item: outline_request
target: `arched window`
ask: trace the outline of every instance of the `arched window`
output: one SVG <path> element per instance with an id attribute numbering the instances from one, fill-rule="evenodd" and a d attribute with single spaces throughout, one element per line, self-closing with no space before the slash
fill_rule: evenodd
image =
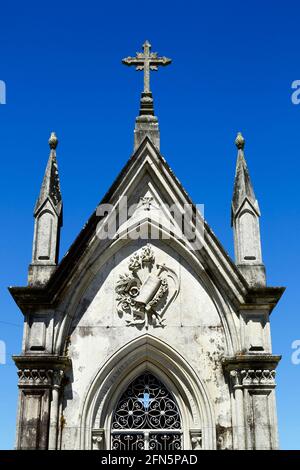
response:
<path id="1" fill-rule="evenodd" d="M 134 380 L 123 394 L 117 404 L 113 417 L 111 431 L 111 448 L 117 450 L 177 450 L 182 448 L 182 435 L 180 414 L 175 400 L 172 395 L 160 381 L 150 373 L 144 373 Z"/>

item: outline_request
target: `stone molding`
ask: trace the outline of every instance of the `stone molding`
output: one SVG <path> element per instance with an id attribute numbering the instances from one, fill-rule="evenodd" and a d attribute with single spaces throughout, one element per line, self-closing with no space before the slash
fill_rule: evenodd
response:
<path id="1" fill-rule="evenodd" d="M 18 372 L 17 372 L 19 379 L 18 384 L 20 388 L 34 387 L 41 388 L 55 388 L 59 389 L 65 376 L 65 370 L 70 367 L 71 363 L 69 358 L 62 356 L 27 356 L 12 356 L 18 368 Z"/>
<path id="2" fill-rule="evenodd" d="M 282 356 L 264 355 L 239 355 L 230 358 L 228 357 L 223 359 L 223 368 L 227 373 L 233 389 L 248 387 L 275 387 L 276 383 L 275 384 L 276 367 L 281 357 Z"/>
<path id="3" fill-rule="evenodd" d="M 254 369 L 240 370 L 236 369 L 230 371 L 230 377 L 233 388 L 249 386 L 275 386 L 275 377 L 276 371 L 271 369 L 263 369 L 265 370 Z"/>
<path id="4" fill-rule="evenodd" d="M 18 384 L 20 386 L 52 386 L 53 370 L 51 369 L 29 369 L 25 368 L 23 369 L 19 369 L 18 372 L 19 381 Z"/>
<path id="5" fill-rule="evenodd" d="M 261 370 L 254 370 L 249 369 L 247 370 L 242 370 L 241 373 L 242 380 L 242 384 L 247 386 L 250 385 L 270 385 L 275 386 L 275 377 L 276 371 L 271 369 Z"/>

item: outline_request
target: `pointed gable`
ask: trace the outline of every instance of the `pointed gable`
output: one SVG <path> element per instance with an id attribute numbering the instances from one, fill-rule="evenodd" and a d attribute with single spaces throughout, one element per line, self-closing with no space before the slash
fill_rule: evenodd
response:
<path id="1" fill-rule="evenodd" d="M 147 135 L 141 144 L 128 161 L 99 204 L 116 204 L 121 196 L 133 194 L 136 188 L 140 188 L 139 184 L 144 174 L 152 175 L 152 180 L 159 185 L 168 199 L 182 205 L 189 204 L 195 209 L 195 205 L 190 198 L 178 179 L 174 174 L 164 158 L 153 144 Z M 88 246 L 90 251 L 93 243 L 99 243 L 96 234 L 97 226 L 100 220 L 96 208 L 67 252 L 61 260 L 46 286 L 42 288 L 33 288 L 11 287 L 10 291 L 21 309 L 25 309 L 28 302 L 47 305 L 57 302 L 65 287 L 70 281 L 80 260 L 87 255 Z M 200 258 L 207 273 L 219 287 L 237 306 L 247 298 L 248 293 L 246 281 L 221 244 L 205 220 L 204 221 L 204 240 L 200 240 L 202 249 L 194 253 Z M 282 290 L 273 293 L 276 298 L 281 296 Z"/>

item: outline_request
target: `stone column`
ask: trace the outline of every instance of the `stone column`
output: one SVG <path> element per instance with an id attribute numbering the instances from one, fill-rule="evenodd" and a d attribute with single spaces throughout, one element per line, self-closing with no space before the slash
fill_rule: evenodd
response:
<path id="1" fill-rule="evenodd" d="M 49 450 L 53 450 L 57 449 L 58 422 L 59 420 L 59 402 L 61 385 L 64 374 L 63 370 L 55 370 L 53 375 L 52 398 L 50 412 L 50 417 L 49 440 Z"/>
<path id="2" fill-rule="evenodd" d="M 243 390 L 241 382 L 241 378 L 239 370 L 231 370 L 230 373 L 231 383 L 234 395 L 235 410 L 236 424 L 233 430 L 235 433 L 236 441 L 239 449 L 241 450 L 245 449 L 245 428 L 244 405 L 244 397 Z"/>
<path id="3" fill-rule="evenodd" d="M 20 395 L 18 428 L 17 448 L 25 450 L 32 449 L 47 449 L 48 439 L 48 429 L 51 391 L 51 386 L 53 370 L 51 369 L 46 370 L 42 369 L 24 367 L 18 370 Z"/>
<path id="4" fill-rule="evenodd" d="M 243 370 L 241 372 L 243 385 L 245 393 L 245 405 L 247 412 L 248 425 L 246 430 L 247 434 L 247 448 L 258 450 L 269 450 L 278 448 L 277 423 L 275 399 L 275 370 L 270 368 L 266 369 L 260 369 L 256 368 Z"/>
<path id="5" fill-rule="evenodd" d="M 16 445 L 17 449 L 28 450 L 43 450 L 48 449 L 48 443 L 50 427 L 50 408 L 53 409 L 53 416 L 51 413 L 51 421 L 52 425 L 50 434 L 52 447 L 56 441 L 55 433 L 52 431 L 58 427 L 54 423 L 54 419 L 58 420 L 58 406 L 59 402 L 58 389 L 58 378 L 63 376 L 65 368 L 70 366 L 70 362 L 67 357 L 55 356 L 42 356 L 24 355 L 22 356 L 14 356 L 13 358 L 18 368 L 19 384 L 19 400 L 17 430 L 17 440 Z"/>
<path id="6" fill-rule="evenodd" d="M 244 354 L 224 359 L 223 365 L 230 378 L 230 385 L 235 397 L 235 408 L 232 413 L 235 417 L 234 432 L 234 442 L 238 449 L 269 450 L 278 448 L 277 423 L 275 396 L 275 369 L 281 357 L 267 354 Z"/>

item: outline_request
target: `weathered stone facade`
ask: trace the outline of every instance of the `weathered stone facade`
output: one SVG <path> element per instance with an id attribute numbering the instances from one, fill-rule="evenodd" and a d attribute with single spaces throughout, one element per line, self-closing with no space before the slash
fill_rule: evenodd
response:
<path id="1" fill-rule="evenodd" d="M 285 289 L 266 286 L 264 266 L 262 262 L 258 218 L 260 214 L 248 173 L 243 151 L 244 143 L 241 136 L 237 137 L 238 157 L 232 212 L 236 252 L 236 264 L 230 259 L 205 221 L 203 234 L 198 232 L 192 218 L 191 227 L 201 247 L 196 250 L 184 235 L 169 207 L 175 204 L 182 209 L 191 204 L 195 215 L 197 210 L 160 153 L 158 122 L 154 116 L 151 89 L 142 95 L 141 112 L 136 125 L 134 153 L 104 198 L 101 204 L 112 204 L 119 215 L 113 239 L 100 239 L 99 234 L 107 222 L 107 218 L 93 214 L 63 259 L 58 263 L 59 231 L 62 219 L 62 208 L 55 152 L 57 141 L 54 135 L 50 140 L 50 157 L 35 214 L 36 221 L 32 263 L 29 272 L 29 285 L 25 287 L 11 287 L 10 291 L 25 317 L 24 336 L 22 354 L 14 357 L 19 376 L 19 406 L 16 448 L 22 449 L 111 449 L 111 428 L 115 407 L 121 395 L 135 378 L 146 371 L 159 379 L 173 396 L 180 412 L 182 449 L 276 449 L 278 445 L 275 394 L 275 370 L 280 357 L 272 355 L 269 316 Z M 125 219 L 121 217 L 121 202 L 125 196 L 133 210 Z M 143 237 L 134 236 L 138 231 Z"/>

